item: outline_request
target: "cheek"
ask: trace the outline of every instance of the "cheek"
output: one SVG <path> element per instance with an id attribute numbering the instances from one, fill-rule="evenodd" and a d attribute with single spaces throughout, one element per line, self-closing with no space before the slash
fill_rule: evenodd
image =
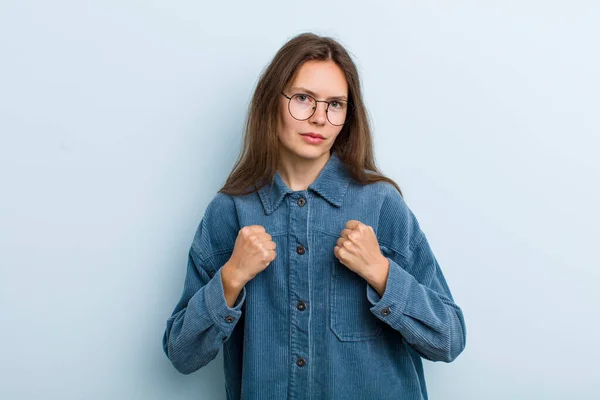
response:
<path id="1" fill-rule="evenodd" d="M 289 136 L 296 132 L 300 131 L 302 126 L 302 122 L 294 119 L 289 113 L 285 107 L 281 113 L 280 111 L 279 118 L 279 124 L 280 128 L 279 131 L 280 135 Z"/>
<path id="2" fill-rule="evenodd" d="M 329 132 L 328 136 L 334 138 L 334 141 L 340 133 L 343 127 L 339 127 L 331 126 L 331 130 Z"/>

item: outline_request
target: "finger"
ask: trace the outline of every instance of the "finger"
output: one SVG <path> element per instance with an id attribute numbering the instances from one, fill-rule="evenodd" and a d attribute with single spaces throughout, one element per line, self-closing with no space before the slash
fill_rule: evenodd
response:
<path id="1" fill-rule="evenodd" d="M 343 229 L 340 233 L 340 236 L 345 238 L 349 238 L 349 236 L 348 236 L 351 231 L 352 233 L 352 229 L 348 229 L 347 228 Z"/>
<path id="2" fill-rule="evenodd" d="M 272 241 L 265 241 L 262 245 L 263 248 L 268 250 L 272 250 L 276 249 L 276 243 Z"/>
<path id="3" fill-rule="evenodd" d="M 354 245 L 350 240 L 343 238 L 339 238 L 336 243 L 336 244 L 340 249 L 351 250 L 353 247 L 354 249 Z"/>
<path id="4" fill-rule="evenodd" d="M 263 232 L 255 234 L 259 242 L 270 241 L 272 241 L 272 236 L 269 234 L 265 232 Z"/>
<path id="5" fill-rule="evenodd" d="M 253 232 L 257 233 L 266 232 L 265 228 L 263 226 L 259 225 L 251 225 L 246 227 Z"/>
<path id="6" fill-rule="evenodd" d="M 253 235 L 255 235 L 262 232 L 259 226 L 253 225 L 251 226 L 245 226 L 241 228 L 239 232 L 242 236 L 249 237 Z"/>
<path id="7" fill-rule="evenodd" d="M 341 261 L 343 257 L 343 254 L 341 253 L 346 253 L 348 250 L 343 247 L 337 246 L 338 245 L 334 246 L 334 254 L 337 259 Z"/>
<path id="8" fill-rule="evenodd" d="M 339 246 L 335 245 L 337 246 L 334 246 L 333 251 L 335 257 L 339 259 L 340 255 L 339 257 L 339 250 L 340 250 Z"/>
<path id="9" fill-rule="evenodd" d="M 346 228 L 351 229 L 357 229 L 361 222 L 357 220 L 350 220 L 346 222 Z"/>

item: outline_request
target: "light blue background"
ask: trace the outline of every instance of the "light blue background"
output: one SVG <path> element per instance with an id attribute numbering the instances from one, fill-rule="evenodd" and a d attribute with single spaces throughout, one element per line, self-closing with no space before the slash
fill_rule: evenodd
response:
<path id="1" fill-rule="evenodd" d="M 224 399 L 222 356 L 191 376 L 177 374 L 161 350 L 161 336 L 182 288 L 189 245 L 206 205 L 224 182 L 239 151 L 246 108 L 260 73 L 286 39 L 306 30 L 337 37 L 351 52 L 357 62 L 374 130 L 378 166 L 399 183 L 431 243 L 467 323 L 467 348 L 453 364 L 425 362 L 430 399 L 480 400 L 593 398 L 600 395 L 599 295 L 600 183 L 600 58 L 598 49 L 600 5 L 593 1 L 417 2 L 396 3 L 332 1 L 314 3 L 159 1 L 0 1 L 0 399 Z"/>

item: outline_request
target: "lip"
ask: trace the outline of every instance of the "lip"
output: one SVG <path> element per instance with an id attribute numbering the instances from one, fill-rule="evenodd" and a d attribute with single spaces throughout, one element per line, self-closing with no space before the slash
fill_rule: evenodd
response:
<path id="1" fill-rule="evenodd" d="M 321 137 L 317 136 L 313 136 L 304 134 L 303 137 L 304 141 L 310 144 L 319 144 L 323 142 L 325 140 Z"/>
<path id="2" fill-rule="evenodd" d="M 324 137 L 318 133 L 308 132 L 309 133 L 304 133 L 301 135 L 306 136 L 311 136 L 309 137 L 324 139 Z"/>

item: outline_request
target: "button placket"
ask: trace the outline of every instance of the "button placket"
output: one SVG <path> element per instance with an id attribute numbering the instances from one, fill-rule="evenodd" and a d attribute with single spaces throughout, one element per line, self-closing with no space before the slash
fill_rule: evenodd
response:
<path id="1" fill-rule="evenodd" d="M 292 193 L 289 210 L 289 224 L 290 250 L 296 253 L 296 257 L 291 257 L 289 268 L 290 290 L 289 295 L 292 302 L 290 309 L 294 311 L 290 319 L 291 325 L 290 329 L 291 339 L 290 351 L 296 355 L 290 380 L 290 386 L 297 389 L 309 381 L 308 368 L 304 368 L 308 361 L 300 355 L 311 353 L 310 337 L 311 333 L 309 321 L 310 315 L 308 300 L 310 292 L 308 278 L 311 275 L 306 273 L 309 262 L 308 246 L 310 239 L 309 219 L 307 203 L 308 191 Z"/>

